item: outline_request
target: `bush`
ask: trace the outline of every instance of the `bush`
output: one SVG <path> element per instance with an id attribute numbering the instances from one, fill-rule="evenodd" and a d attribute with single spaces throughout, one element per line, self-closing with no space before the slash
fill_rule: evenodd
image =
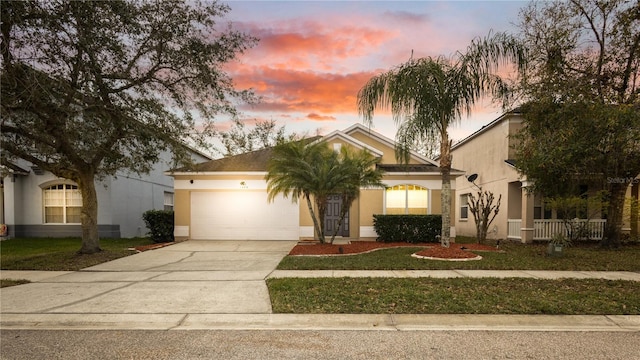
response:
<path id="1" fill-rule="evenodd" d="M 174 212 L 167 210 L 148 210 L 143 215 L 143 219 L 148 229 L 149 229 L 151 238 L 155 243 L 170 242 L 174 241 Z"/>
<path id="2" fill-rule="evenodd" d="M 437 236 L 441 234 L 441 215 L 374 215 L 374 228 L 378 236 L 377 241 L 388 242 L 406 242 L 410 243 L 431 242 L 439 242 Z"/>

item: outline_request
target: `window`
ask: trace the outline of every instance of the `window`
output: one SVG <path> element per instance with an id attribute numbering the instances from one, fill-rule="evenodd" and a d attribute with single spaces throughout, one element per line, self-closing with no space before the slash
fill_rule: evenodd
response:
<path id="1" fill-rule="evenodd" d="M 464 194 L 460 196 L 460 219 L 463 220 L 467 220 L 468 218 L 468 200 L 469 194 Z"/>
<path id="2" fill-rule="evenodd" d="M 387 188 L 385 194 L 386 205 L 385 214 L 427 214 L 428 202 L 428 189 L 415 185 L 398 185 Z"/>
<path id="3" fill-rule="evenodd" d="M 164 210 L 174 211 L 174 194 L 170 192 L 164 192 Z"/>
<path id="4" fill-rule="evenodd" d="M 80 217 L 82 205 L 82 197 L 77 185 L 63 184 L 59 184 L 48 187 L 44 189 L 44 223 L 78 224 L 82 222 Z"/>

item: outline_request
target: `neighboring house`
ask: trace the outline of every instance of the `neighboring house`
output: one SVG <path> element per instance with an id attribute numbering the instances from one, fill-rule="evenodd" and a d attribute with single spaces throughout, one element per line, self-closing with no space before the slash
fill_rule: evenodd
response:
<path id="1" fill-rule="evenodd" d="M 465 171 L 465 175 L 456 180 L 457 203 L 455 227 L 458 235 L 476 236 L 475 223 L 467 201 L 470 194 L 477 195 L 478 187 L 493 193 L 495 197 L 502 196 L 499 213 L 489 228 L 488 238 L 519 240 L 523 242 L 530 242 L 534 240 L 547 240 L 557 231 L 562 231 L 564 228 L 555 211 L 546 208 L 542 196 L 530 194 L 524 189 L 531 184 L 517 171 L 514 161 L 514 138 L 509 136 L 516 134 L 523 126 L 523 117 L 517 110 L 503 115 L 469 136 L 453 145 L 451 153 L 453 157 L 452 166 Z M 638 212 L 627 217 L 623 230 L 637 237 L 638 231 Z M 594 239 L 601 239 L 606 221 L 597 217 L 591 221 L 590 229 Z M 630 181 L 627 197 L 638 199 L 638 181 Z M 588 194 L 597 190 L 584 187 Z M 477 175 L 474 182 L 468 181 L 474 178 L 473 174 Z"/>
<path id="2" fill-rule="evenodd" d="M 69 180 L 57 177 L 22 160 L 14 163 L 4 161 L 2 168 L 2 183 L 0 189 L 0 222 L 7 225 L 8 237 L 81 237 L 80 214 L 82 199 L 77 184 Z M 108 238 L 133 237 L 146 235 L 147 231 L 142 215 L 145 211 L 153 209 L 173 209 L 173 178 L 164 174 L 165 170 L 171 166 L 169 153 L 162 155 L 163 160 L 154 165 L 150 173 L 139 175 L 122 171 L 114 177 L 108 177 L 101 181 L 95 181 L 98 200 L 98 229 L 100 237 Z M 195 162 L 207 161 L 210 157 L 193 150 L 192 157 Z"/>
<path id="3" fill-rule="evenodd" d="M 266 180 L 267 164 L 271 156 L 272 147 L 243 154 L 201 163 L 190 169 L 179 169 L 169 172 L 175 179 L 175 240 L 194 239 L 251 240 L 296 240 L 314 237 L 313 223 L 305 201 L 301 198 L 296 204 L 289 198 L 278 196 L 272 203 L 267 202 Z M 342 146 L 351 146 L 357 149 L 366 149 L 382 159 L 379 167 L 386 171 L 382 181 L 387 185 L 387 189 L 362 189 L 360 196 L 349 209 L 348 217 L 338 235 L 347 238 L 373 238 L 377 236 L 373 228 L 373 214 L 441 214 L 441 178 L 438 164 L 413 152 L 409 165 L 401 165 L 396 161 L 393 141 L 361 125 L 357 124 L 343 131 L 336 131 L 323 137 L 330 147 L 337 150 Z M 328 231 L 334 225 L 341 208 L 340 197 L 331 197 L 326 220 Z M 463 172 L 452 170 L 452 190 L 455 194 L 455 178 Z M 456 235 L 453 227 L 452 236 Z"/>

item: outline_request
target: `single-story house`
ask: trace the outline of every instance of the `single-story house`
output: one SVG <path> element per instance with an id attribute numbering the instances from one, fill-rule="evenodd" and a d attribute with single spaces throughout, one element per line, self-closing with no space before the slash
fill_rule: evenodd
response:
<path id="1" fill-rule="evenodd" d="M 21 160 L 10 162 L 4 159 L 1 169 L 0 198 L 0 223 L 6 226 L 6 237 L 81 237 L 80 213 L 82 198 L 77 184 L 70 180 L 58 177 L 33 165 L 27 161 Z M 98 220 L 99 236 L 107 238 L 133 237 L 146 235 L 147 231 L 142 215 L 145 211 L 153 209 L 173 209 L 173 178 L 163 173 L 171 165 L 170 154 L 162 154 L 162 160 L 156 163 L 149 174 L 138 175 L 134 173 L 120 172 L 115 176 L 96 182 L 96 188 L 98 200 Z M 192 157 L 194 161 L 199 162 L 211 159 L 206 155 L 193 150 Z"/>
<path id="2" fill-rule="evenodd" d="M 452 146 L 452 166 L 465 171 L 465 175 L 456 179 L 457 203 L 455 222 L 457 234 L 463 236 L 476 236 L 475 222 L 468 206 L 468 201 L 470 194 L 476 195 L 479 188 L 492 192 L 496 199 L 502 195 L 499 213 L 489 228 L 488 238 L 509 239 L 525 242 L 536 240 L 549 240 L 556 231 L 565 231 L 565 227 L 554 210 L 546 208 L 543 198 L 540 194 L 530 195 L 525 188 L 531 184 L 527 178 L 518 172 L 514 159 L 514 143 L 517 139 L 510 137 L 522 129 L 524 119 L 521 113 L 517 110 L 502 115 L 487 125 Z M 626 215 L 623 231 L 637 238 L 640 225 L 637 212 Z M 589 226 L 595 240 L 602 237 L 606 220 L 594 215 Z M 640 199 L 639 192 L 640 178 L 629 182 L 628 199 Z M 595 192 L 599 189 L 591 189 L 585 185 L 584 190 L 588 193 Z"/>
<path id="3" fill-rule="evenodd" d="M 267 201 L 266 180 L 267 164 L 271 156 L 272 147 L 247 153 L 204 162 L 189 168 L 176 169 L 166 173 L 174 177 L 175 240 L 196 239 L 233 240 L 297 240 L 314 237 L 313 223 L 305 201 L 293 202 L 290 198 L 278 197 L 272 202 Z M 350 208 L 347 219 L 339 234 L 344 238 L 373 238 L 377 236 L 373 227 L 373 214 L 441 214 L 441 178 L 439 164 L 413 152 L 408 165 L 399 164 L 395 159 L 394 141 L 360 124 L 356 124 L 343 131 L 335 131 L 321 138 L 331 147 L 337 150 L 342 146 L 351 146 L 357 149 L 366 149 L 381 159 L 379 167 L 385 171 L 383 181 L 387 187 L 379 189 L 362 189 L 359 197 Z M 334 217 L 340 213 L 340 197 L 330 198 L 330 209 L 327 213 L 326 223 L 329 228 L 335 223 Z M 455 178 L 464 173 L 452 170 L 451 190 L 455 192 Z M 456 229 L 452 227 L 452 237 Z"/>

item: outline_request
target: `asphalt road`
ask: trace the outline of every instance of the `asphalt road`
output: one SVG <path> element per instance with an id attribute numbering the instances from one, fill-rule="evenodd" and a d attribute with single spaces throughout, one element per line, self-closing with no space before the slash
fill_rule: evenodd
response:
<path id="1" fill-rule="evenodd" d="M 3 330 L 0 334 L 0 359 L 7 359 L 172 359 L 345 359 L 577 359 L 640 359 L 640 332 L 511 332 L 489 331 L 146 331 L 60 331 L 38 330 Z"/>

